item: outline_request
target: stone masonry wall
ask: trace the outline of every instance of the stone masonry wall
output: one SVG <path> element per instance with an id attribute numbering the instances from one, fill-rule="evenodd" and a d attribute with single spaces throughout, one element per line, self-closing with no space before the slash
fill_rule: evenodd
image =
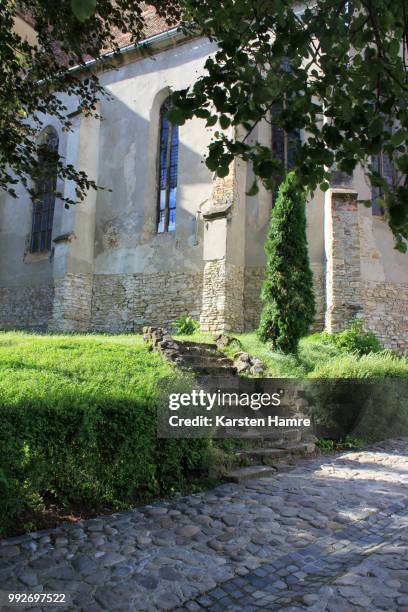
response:
<path id="1" fill-rule="evenodd" d="M 222 331 L 234 331 L 239 332 L 244 330 L 244 268 L 228 263 L 224 259 L 210 261 L 206 263 L 204 270 L 200 324 L 202 330 L 215 332 Z"/>
<path id="2" fill-rule="evenodd" d="M 374 332 L 385 347 L 408 354 L 408 284 L 384 282 L 363 281 L 362 290 L 364 306 L 364 320 L 366 328 Z"/>
<path id="3" fill-rule="evenodd" d="M 245 324 L 245 330 L 250 331 L 254 330 L 258 327 L 262 309 L 262 303 L 260 295 L 265 274 L 265 266 L 260 267 L 249 267 L 245 268 L 244 308 Z"/>
<path id="4" fill-rule="evenodd" d="M 330 213 L 326 230 L 327 252 L 326 293 L 327 291 L 326 327 L 329 333 L 340 331 L 357 315 L 363 314 L 361 286 L 361 261 L 359 227 L 358 204 L 356 198 L 357 194 L 352 192 L 342 193 L 333 192 L 331 202 Z"/>
<path id="5" fill-rule="evenodd" d="M 325 267 L 323 264 L 311 263 L 311 267 L 313 274 L 313 286 L 315 301 L 315 318 L 313 326 L 313 331 L 322 331 L 325 326 L 326 293 L 326 289 L 325 285 L 326 275 Z"/>
<path id="6" fill-rule="evenodd" d="M 170 326 L 182 315 L 187 313 L 198 320 L 201 308 L 202 272 L 183 272 L 158 273 L 152 274 L 95 275 L 94 280 L 92 304 L 92 319 L 91 330 L 96 331 L 123 332 L 140 331 L 144 325 L 161 326 Z"/>
<path id="7" fill-rule="evenodd" d="M 81 275 L 67 274 L 64 278 L 55 282 L 55 289 L 53 309 L 51 318 L 49 322 L 49 331 L 76 331 L 78 332 L 89 331 L 91 326 L 91 305 L 92 295 L 93 275 Z"/>
<path id="8" fill-rule="evenodd" d="M 44 286 L 32 287 L 0 287 L 0 329 L 25 329 L 37 331 L 45 331 L 52 311 L 54 289 L 52 284 L 48 284 Z"/>
<path id="9" fill-rule="evenodd" d="M 262 308 L 262 303 L 260 295 L 265 274 L 265 267 L 247 267 L 245 271 L 244 305 L 245 327 L 245 331 L 251 331 L 257 328 L 259 324 Z M 313 284 L 315 297 L 316 311 L 315 322 L 313 326 L 313 331 L 320 331 L 324 328 L 325 306 L 325 281 L 324 266 L 317 264 L 311 264 L 313 272 Z"/>

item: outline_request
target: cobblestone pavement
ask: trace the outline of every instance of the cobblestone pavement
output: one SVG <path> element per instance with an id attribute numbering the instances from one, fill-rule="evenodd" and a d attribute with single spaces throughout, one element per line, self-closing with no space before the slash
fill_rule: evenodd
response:
<path id="1" fill-rule="evenodd" d="M 408 441 L 406 437 L 378 445 L 364 452 L 352 452 L 300 461 L 293 470 L 240 485 L 226 484 L 206 492 L 117 514 L 7 540 L 0 543 L 0 582 L 3 600 L 1 610 L 14 609 L 5 605 L 5 593 L 66 593 L 69 604 L 25 607 L 34 610 L 83 610 L 87 612 L 126 610 L 309 610 L 315 611 L 388 610 L 408 611 Z"/>

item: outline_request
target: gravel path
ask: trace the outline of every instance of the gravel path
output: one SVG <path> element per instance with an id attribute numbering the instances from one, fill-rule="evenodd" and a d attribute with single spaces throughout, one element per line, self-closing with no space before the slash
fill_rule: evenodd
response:
<path id="1" fill-rule="evenodd" d="M 19 604 L 19 609 L 44 610 L 83 610 L 87 612 L 106 610 L 304 610 L 340 612 L 354 610 L 394 610 L 408 612 L 408 441 L 404 438 L 377 445 L 368 450 L 300 461 L 293 470 L 240 485 L 226 484 L 206 492 L 121 513 L 0 542 L 0 610 L 18 609 L 5 603 L 7 593 L 65 593 L 67 604 Z"/>

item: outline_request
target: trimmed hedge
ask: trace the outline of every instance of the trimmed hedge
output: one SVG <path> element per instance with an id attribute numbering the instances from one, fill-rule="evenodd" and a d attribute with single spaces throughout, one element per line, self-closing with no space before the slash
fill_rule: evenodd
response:
<path id="1" fill-rule="evenodd" d="M 48 347 L 46 339 L 33 338 L 31 353 L 28 345 L 11 355 L 3 345 L 0 373 L 7 378 L 0 381 L 0 533 L 26 508 L 40 508 L 49 498 L 62 507 L 82 507 L 91 512 L 107 507 L 118 508 L 137 501 L 181 490 L 186 482 L 208 472 L 209 442 L 205 440 L 163 440 L 156 437 L 156 407 L 161 398 L 157 389 L 170 381 L 180 385 L 175 372 L 156 355 L 149 354 L 140 342 L 133 348 L 125 347 L 129 360 L 129 379 L 136 362 L 141 370 L 135 390 L 110 389 L 102 386 L 100 372 L 96 373 L 95 366 L 110 368 L 117 362 L 119 381 L 124 370 L 122 346 L 111 355 L 114 343 L 103 342 L 99 347 L 89 338 L 91 355 L 80 368 L 77 362 L 63 362 L 60 354 L 61 344 L 52 339 L 57 350 L 51 355 L 56 373 L 49 376 L 49 393 L 39 373 L 37 385 L 30 373 L 33 363 L 33 353 L 38 353 L 40 363 Z M 20 392 L 9 392 L 20 383 Z M 93 386 L 92 371 L 98 380 Z M 86 340 L 81 348 L 87 350 Z M 145 384 L 142 376 L 145 369 Z M 8 376 L 10 387 L 6 386 Z"/>
<path id="2" fill-rule="evenodd" d="M 156 440 L 156 411 L 154 406 L 144 405 L 122 400 L 114 404 L 103 402 L 97 406 L 67 406 L 56 408 L 28 405 L 10 409 L 0 406 L 0 443 L 1 455 L 0 488 L 0 517 L 3 522 L 18 514 L 25 505 L 31 505 L 49 493 L 62 505 L 83 504 L 88 508 L 96 510 L 105 505 L 119 505 L 134 500 L 136 495 L 142 498 L 166 493 L 181 486 L 187 474 L 201 469 L 207 446 L 206 440 Z"/>

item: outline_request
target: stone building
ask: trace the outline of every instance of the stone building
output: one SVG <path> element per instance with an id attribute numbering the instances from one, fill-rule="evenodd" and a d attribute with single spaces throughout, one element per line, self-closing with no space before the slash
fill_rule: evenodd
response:
<path id="1" fill-rule="evenodd" d="M 170 325 L 184 312 L 200 320 L 202 330 L 252 330 L 257 326 L 261 307 L 259 295 L 266 261 L 263 248 L 272 203 L 271 194 L 261 190 L 255 197 L 245 195 L 253 181 L 251 169 L 237 160 L 226 179 L 215 179 L 203 162 L 212 134 L 201 119 L 193 119 L 180 128 L 169 125 L 164 111 L 169 91 L 189 86 L 203 70 L 204 62 L 215 46 L 204 38 L 189 39 L 153 18 L 147 38 L 136 46 L 123 44 L 116 70 L 101 69 L 101 81 L 112 97 L 100 100 L 100 119 L 82 116 L 71 99 L 67 102 L 74 126 L 73 133 L 63 133 L 53 119 L 44 118 L 43 138 L 79 169 L 86 171 L 105 190 L 90 191 L 85 201 L 68 209 L 50 195 L 49 185 L 41 185 L 42 200 L 35 205 L 21 187 L 18 200 L 0 194 L 0 329 L 127 332 L 140 330 L 143 325 Z M 359 201 L 372 198 L 370 183 L 360 169 L 351 178 L 338 180 L 327 193 L 317 191 L 307 206 L 308 235 L 317 306 L 316 329 L 340 330 L 355 316 L 363 316 L 367 327 L 375 331 L 386 346 L 408 351 L 408 256 L 394 251 L 391 231 L 376 207 L 367 208 Z M 260 125 L 253 138 L 279 148 L 269 124 Z M 73 185 L 57 185 L 67 195 L 73 195 Z M 282 155 L 288 149 L 280 143 Z"/>

